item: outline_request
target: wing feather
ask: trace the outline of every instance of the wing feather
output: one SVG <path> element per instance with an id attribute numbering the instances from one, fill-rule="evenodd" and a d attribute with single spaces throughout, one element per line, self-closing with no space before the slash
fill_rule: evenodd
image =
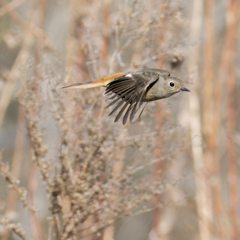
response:
<path id="1" fill-rule="evenodd" d="M 114 99 L 107 107 L 117 104 L 114 108 L 109 115 L 113 114 L 116 111 L 121 108 L 115 119 L 115 122 L 119 120 L 125 110 L 127 110 L 123 118 L 123 124 L 127 123 L 126 122 L 130 114 L 130 121 L 133 120 L 136 113 L 139 109 L 142 104 L 144 97 L 154 84 L 158 81 L 159 73 L 154 73 L 153 71 L 145 72 L 140 71 L 134 73 L 121 76 L 115 79 L 108 84 L 106 89 L 105 94 L 109 94 L 112 93 L 116 95 L 117 99 L 112 97 L 111 100 Z M 120 98 L 122 100 L 119 102 Z M 122 107 L 123 103 L 125 105 Z"/>

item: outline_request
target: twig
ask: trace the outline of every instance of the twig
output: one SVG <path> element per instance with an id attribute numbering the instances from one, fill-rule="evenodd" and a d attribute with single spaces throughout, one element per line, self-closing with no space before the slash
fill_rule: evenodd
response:
<path id="1" fill-rule="evenodd" d="M 4 86 L 2 90 L 2 92 L 0 100 L 0 126 L 1 126 L 8 106 L 11 100 L 14 90 L 14 88 L 19 76 L 19 69 L 20 65 L 24 63 L 26 64 L 28 60 L 29 52 L 30 49 L 33 43 L 33 37 L 30 30 L 28 29 L 27 29 L 24 35 L 22 47 L 17 57 L 9 74 L 7 78 L 7 81 Z M 30 17 L 30 22 L 33 22 L 36 16 L 34 14 L 31 19 Z"/>
<path id="2" fill-rule="evenodd" d="M 26 32 L 30 32 L 36 39 L 40 39 L 41 40 L 40 43 L 47 49 L 52 49 L 52 46 L 49 40 L 44 32 L 39 28 L 35 26 L 34 28 L 32 24 L 28 24 L 30 23 L 28 22 L 32 23 L 32 21 L 27 21 L 22 18 L 14 9 L 6 8 L 6 12 L 7 10 L 9 14 L 16 23 L 23 27 Z M 0 1 L 4 7 L 6 5 L 9 3 L 5 0 L 0 0 Z M 35 18 L 38 16 L 34 15 Z M 39 9 L 35 10 L 38 11 L 38 10 Z"/>
<path id="3" fill-rule="evenodd" d="M 229 172 L 228 179 L 230 194 L 230 215 L 232 226 L 232 239 L 238 240 L 240 236 L 239 230 L 238 203 L 238 182 L 237 159 L 237 154 L 234 139 L 234 134 L 236 130 L 236 106 L 234 98 L 235 94 L 236 85 L 235 76 L 236 75 L 235 70 L 234 56 L 236 43 L 237 29 L 237 18 L 239 11 L 239 4 L 238 0 L 229 0 L 229 5 L 227 13 L 227 40 L 226 44 L 228 56 L 228 79 L 227 83 L 228 95 L 228 118 L 227 125 L 228 141 L 227 145 L 229 160 Z"/>
<path id="4" fill-rule="evenodd" d="M 18 110 L 18 125 L 15 142 L 15 146 L 12 164 L 11 170 L 11 174 L 17 178 L 18 179 L 19 177 L 22 164 L 22 158 L 23 154 L 25 129 L 25 117 L 23 108 L 20 104 Z M 5 213 L 5 216 L 8 216 L 11 212 L 15 211 L 16 205 L 18 199 L 18 195 L 15 190 L 9 188 L 8 193 L 8 198 L 7 205 Z M 2 240 L 7 240 L 9 235 L 9 231 L 6 231 L 2 236 Z"/>
<path id="5" fill-rule="evenodd" d="M 198 71 L 197 67 L 199 59 L 199 52 L 200 44 L 199 40 L 200 38 L 201 22 L 203 14 L 203 0 L 193 0 L 193 6 L 192 15 L 190 29 L 190 38 L 194 45 L 190 48 L 189 52 L 188 65 L 188 70 L 190 78 L 195 80 L 195 84 L 194 89 L 192 86 L 191 93 L 189 96 L 190 120 L 190 126 L 192 141 L 192 155 L 194 166 L 195 175 L 196 193 L 196 198 L 197 210 L 199 218 L 198 225 L 199 223 L 199 230 L 200 240 L 208 240 L 212 239 L 210 230 L 211 228 L 212 218 L 211 199 L 209 199 L 209 190 L 207 181 L 206 177 L 203 173 L 205 166 L 203 156 L 201 128 L 200 100 L 198 92 L 199 88 Z M 195 136 L 197 133 L 197 137 Z"/>
<path id="6" fill-rule="evenodd" d="M 6 4 L 2 7 L 0 9 L 0 17 L 1 17 L 8 13 L 12 11 L 16 8 L 22 5 L 26 0 L 14 0 Z"/>
<path id="7" fill-rule="evenodd" d="M 203 116 L 203 131 L 204 143 L 207 145 L 204 149 L 204 159 L 206 171 L 205 171 L 207 180 L 214 177 L 215 181 L 211 181 L 209 185 L 210 186 L 212 195 L 211 196 L 213 205 L 213 209 L 216 219 L 215 228 L 211 228 L 216 230 L 216 236 L 220 239 L 226 239 L 227 236 L 226 231 L 226 226 L 223 220 L 223 205 L 221 191 L 220 166 L 219 158 L 217 155 L 218 135 L 219 129 L 216 128 L 216 123 L 214 120 L 220 121 L 216 119 L 221 117 L 221 113 L 217 114 L 214 108 L 214 103 L 215 99 L 214 94 L 214 78 L 213 80 L 214 72 L 214 37 L 215 31 L 213 19 L 214 9 L 214 0 L 205 0 L 205 46 L 204 57 L 205 61 L 204 68 L 204 80 L 203 103 L 203 108 L 202 112 Z M 219 101 L 219 106 L 222 105 L 222 99 L 218 99 Z"/>

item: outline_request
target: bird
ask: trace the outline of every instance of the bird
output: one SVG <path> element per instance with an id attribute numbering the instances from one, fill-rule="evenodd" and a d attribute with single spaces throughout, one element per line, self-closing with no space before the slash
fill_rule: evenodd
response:
<path id="1" fill-rule="evenodd" d="M 140 118 L 142 113 L 146 106 L 148 102 L 155 101 L 161 99 L 167 98 L 181 91 L 191 92 L 186 88 L 181 80 L 175 77 L 172 77 L 167 70 L 149 68 L 145 68 L 139 70 L 127 72 L 123 72 L 110 75 L 106 77 L 93 81 L 73 84 L 61 88 L 64 89 L 84 89 L 100 87 L 105 87 L 105 94 L 110 98 L 106 99 L 111 101 L 107 106 L 107 108 L 111 106 L 115 105 L 113 109 L 109 114 L 109 116 L 118 110 L 120 110 L 115 118 L 114 122 L 117 122 L 121 117 L 124 114 L 122 121 L 123 125 L 125 125 L 128 119 L 132 122 L 136 113 L 140 108 L 143 103 L 146 103 L 138 117 Z"/>

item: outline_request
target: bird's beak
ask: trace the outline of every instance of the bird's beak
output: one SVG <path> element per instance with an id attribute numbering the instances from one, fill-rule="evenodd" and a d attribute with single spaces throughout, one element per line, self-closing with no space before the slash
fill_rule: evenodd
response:
<path id="1" fill-rule="evenodd" d="M 182 90 L 181 91 L 191 92 L 190 91 L 190 90 L 184 87 L 180 89 Z"/>

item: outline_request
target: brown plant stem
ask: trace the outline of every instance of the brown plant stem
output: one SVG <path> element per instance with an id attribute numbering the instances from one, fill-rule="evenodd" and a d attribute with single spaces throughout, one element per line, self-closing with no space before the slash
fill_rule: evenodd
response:
<path id="1" fill-rule="evenodd" d="M 0 17 L 1 17 L 8 13 L 12 11 L 23 4 L 23 2 L 24 4 L 26 0 L 14 0 L 4 5 L 0 8 Z"/>
<path id="2" fill-rule="evenodd" d="M 214 110 L 214 79 L 213 81 L 214 73 L 214 35 L 215 31 L 213 18 L 214 6 L 214 0 L 205 1 L 205 27 L 204 60 L 205 58 L 204 67 L 204 80 L 203 103 L 203 134 L 204 142 L 206 145 L 203 152 L 204 162 L 206 167 L 205 175 L 206 173 L 206 178 L 210 181 L 211 193 L 211 197 L 213 205 L 213 210 L 215 217 L 216 221 L 215 225 L 216 233 L 218 239 L 226 239 L 226 230 L 225 225 L 223 221 L 223 204 L 221 194 L 220 166 L 220 161 L 217 152 L 217 147 L 218 141 L 217 136 L 219 129 L 214 129 L 215 123 L 216 118 L 221 118 L 220 112 L 218 116 Z M 214 177 L 214 182 L 209 180 Z M 221 99 L 219 99 L 220 103 L 221 105 Z"/>
<path id="3" fill-rule="evenodd" d="M 24 138 L 25 134 L 25 116 L 23 107 L 19 104 L 18 111 L 18 117 L 17 124 L 18 124 L 15 141 L 15 145 L 13 157 L 11 170 L 11 174 L 18 179 L 20 174 L 22 163 L 23 152 L 25 140 Z M 8 195 L 7 199 L 8 199 L 6 208 L 5 215 L 8 219 L 8 215 L 14 212 L 15 212 L 16 207 L 18 199 L 18 193 L 14 190 L 16 189 L 9 189 L 8 191 Z M 2 236 L 2 240 L 7 240 L 9 237 L 9 231 L 5 231 Z"/>
<path id="4" fill-rule="evenodd" d="M 8 5 L 7 9 L 6 7 L 5 9 L 14 21 L 19 25 L 24 28 L 25 31 L 29 31 L 35 38 L 39 39 L 41 44 L 45 47 L 49 49 L 51 48 L 51 44 L 45 33 L 40 28 L 34 27 L 32 26 L 31 21 L 27 21 L 22 18 L 15 10 L 14 12 L 14 8 L 10 7 L 9 8 L 8 1 L 6 0 L 0 0 L 0 1 L 4 7 L 5 6 Z M 38 10 L 37 8 L 36 13 Z M 36 15 L 35 17 L 37 17 Z"/>
<path id="5" fill-rule="evenodd" d="M 39 175 L 38 168 L 39 163 L 37 159 L 36 162 L 32 160 L 31 164 L 29 176 L 29 201 L 31 205 L 35 205 L 37 189 L 38 187 L 38 179 Z M 34 48 L 34 55 L 35 59 L 34 70 L 34 78 L 33 89 L 32 89 L 34 96 L 35 99 L 38 99 L 38 90 L 40 82 L 38 68 L 41 58 L 39 46 L 35 45 Z M 38 12 L 37 10 L 38 17 L 36 20 L 36 27 L 40 29 L 43 29 L 45 20 L 47 0 L 41 0 L 43 1 L 37 3 L 33 0 L 30 4 L 37 4 L 37 6 Z M 44 233 L 42 228 L 36 215 L 31 212 L 30 213 L 30 217 L 31 221 L 30 221 L 32 229 L 33 238 L 38 240 L 45 239 Z M 37 115 L 37 110 L 36 108 L 31 106 L 32 110 L 28 109 L 35 115 Z M 34 153 L 30 153 L 30 160 L 35 158 L 31 155 L 32 154 Z M 31 144 L 30 146 L 30 150 L 32 148 Z"/>
<path id="6" fill-rule="evenodd" d="M 163 29 L 165 29 L 165 31 L 161 33 L 160 38 L 159 40 L 161 44 L 160 46 L 160 50 L 162 53 L 164 44 L 166 44 L 167 40 L 167 35 L 166 31 L 167 19 L 168 6 L 165 1 L 163 1 L 161 7 L 160 5 L 160 10 L 161 16 L 163 16 L 160 21 L 161 27 Z M 154 211 L 153 212 L 152 227 L 151 234 L 155 235 L 161 238 L 161 231 L 159 225 L 160 227 L 161 221 L 161 209 L 157 207 L 156 207 Z M 163 108 L 162 110 L 163 103 L 159 102 L 157 104 L 157 108 L 159 109 L 156 114 L 156 121 L 159 132 L 163 127 L 163 121 L 164 117 L 163 112 Z M 155 164 L 154 171 L 154 180 L 160 183 L 163 176 L 162 175 L 161 171 L 163 167 L 161 161 L 160 161 Z M 154 152 L 154 156 L 155 158 L 159 158 L 164 154 L 163 150 L 162 139 L 160 138 L 157 143 Z M 166 62 L 165 55 L 160 55 L 158 63 L 158 67 L 162 69 L 166 69 Z M 161 200 L 161 196 L 156 196 L 153 198 L 153 202 L 154 206 L 158 206 L 160 204 Z"/>
<path id="7" fill-rule="evenodd" d="M 228 111 L 227 132 L 228 136 L 227 141 L 227 145 L 229 161 L 229 177 L 228 175 L 230 201 L 229 205 L 230 211 L 230 215 L 232 226 L 232 239 L 236 240 L 240 237 L 239 233 L 239 229 L 238 204 L 238 192 L 237 188 L 238 184 L 237 159 L 237 156 L 234 138 L 234 133 L 236 130 L 236 106 L 234 98 L 235 91 L 236 87 L 235 76 L 235 64 L 234 60 L 235 47 L 237 28 L 237 18 L 239 11 L 239 4 L 237 0 L 230 0 L 228 9 L 227 14 L 227 42 L 226 44 L 228 56 L 228 76 L 227 80 L 228 98 Z"/>
<path id="8" fill-rule="evenodd" d="M 191 89 L 191 93 L 189 96 L 190 124 L 190 128 L 192 141 L 192 155 L 194 167 L 195 176 L 196 194 L 196 199 L 197 211 L 199 219 L 198 221 L 199 227 L 199 240 L 211 240 L 212 238 L 210 230 L 211 230 L 212 217 L 211 200 L 209 197 L 210 190 L 207 181 L 205 173 L 204 175 L 205 166 L 204 162 L 202 144 L 201 125 L 200 101 L 198 92 L 199 92 L 199 75 L 197 67 L 199 62 L 200 38 L 201 22 L 203 14 L 203 0 L 193 0 L 193 6 L 192 15 L 190 29 L 190 38 L 193 43 L 189 51 L 188 66 L 189 77 L 195 80 L 195 86 Z"/>

